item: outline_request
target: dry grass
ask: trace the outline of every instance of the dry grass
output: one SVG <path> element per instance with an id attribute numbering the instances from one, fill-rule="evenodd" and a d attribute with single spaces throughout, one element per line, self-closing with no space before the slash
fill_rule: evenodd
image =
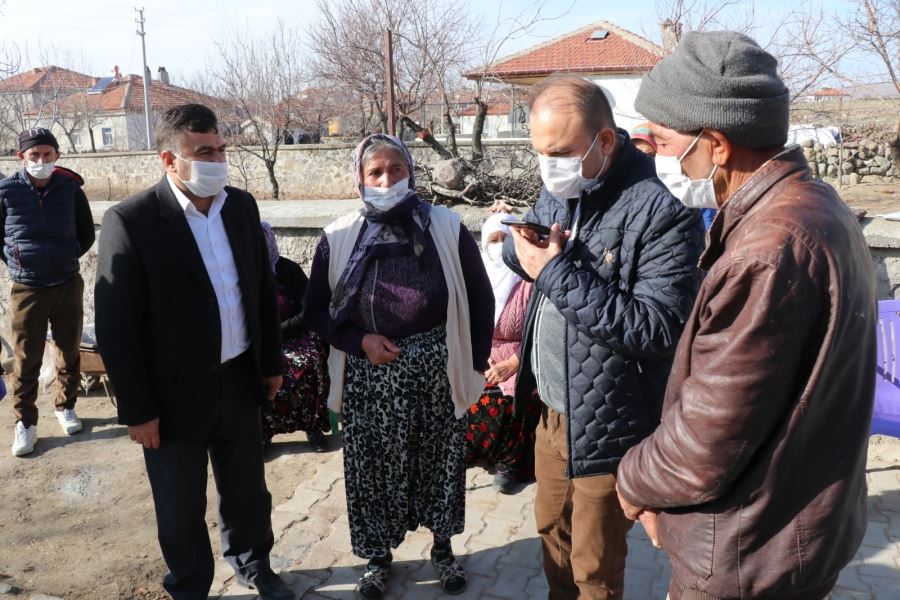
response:
<path id="1" fill-rule="evenodd" d="M 852 137 L 854 132 L 863 131 L 896 132 L 900 112 L 900 99 L 881 100 L 876 98 L 870 99 L 856 99 L 844 98 L 843 101 L 833 100 L 795 102 L 791 108 L 791 123 L 807 123 L 825 126 L 842 127 Z"/>

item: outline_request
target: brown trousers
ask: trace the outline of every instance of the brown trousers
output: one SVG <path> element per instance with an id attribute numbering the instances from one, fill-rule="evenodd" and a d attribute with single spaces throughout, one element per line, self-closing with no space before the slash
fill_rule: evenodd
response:
<path id="1" fill-rule="evenodd" d="M 567 474 L 567 422 L 565 416 L 546 408 L 537 429 L 535 456 L 535 471 L 537 483 L 535 502 L 536 525 L 542 539 L 544 571 L 549 585 L 551 600 L 601 600 L 622 599 L 624 592 L 624 576 L 627 547 L 626 534 L 634 523 L 625 517 L 619 503 L 615 488 L 615 477 L 610 474 L 570 479 Z"/>
<path id="2" fill-rule="evenodd" d="M 80 381 L 80 347 L 83 324 L 83 279 L 79 275 L 57 286 L 42 288 L 13 283 L 10 296 L 12 339 L 14 354 L 14 370 L 12 376 L 12 401 L 16 421 L 21 421 L 27 426 L 36 425 L 38 421 L 36 402 L 38 393 L 38 381 L 49 324 L 57 351 L 58 386 L 55 402 L 55 409 L 74 408 Z"/>

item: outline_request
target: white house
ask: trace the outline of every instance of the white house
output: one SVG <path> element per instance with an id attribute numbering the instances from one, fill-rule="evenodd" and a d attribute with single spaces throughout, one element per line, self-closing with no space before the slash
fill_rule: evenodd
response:
<path id="1" fill-rule="evenodd" d="M 634 101 L 643 76 L 653 68 L 665 54 L 664 49 L 644 38 L 606 21 L 599 21 L 580 29 L 500 60 L 496 64 L 465 74 L 468 79 L 522 86 L 534 85 L 557 72 L 568 72 L 581 74 L 601 87 L 609 98 L 617 125 L 627 130 L 645 120 L 634 108 Z"/>

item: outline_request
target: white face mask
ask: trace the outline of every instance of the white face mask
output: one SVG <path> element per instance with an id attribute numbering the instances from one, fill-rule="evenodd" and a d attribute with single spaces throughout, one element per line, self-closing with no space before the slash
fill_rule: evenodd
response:
<path id="1" fill-rule="evenodd" d="M 486 249 L 486 253 L 489 259 L 494 262 L 502 264 L 503 262 L 502 256 L 503 246 L 503 241 L 496 241 L 488 243 Z"/>
<path id="2" fill-rule="evenodd" d="M 27 173 L 36 179 L 41 180 L 48 179 L 52 174 L 55 167 L 55 162 L 45 163 L 37 163 L 30 161 L 26 161 L 25 166 Z"/>
<path id="3" fill-rule="evenodd" d="M 581 157 L 550 157 L 543 155 L 538 156 L 542 181 L 550 194 L 560 200 L 564 200 L 580 196 L 581 192 L 596 183 L 598 177 L 589 178 L 583 177 L 583 161 L 592 150 L 599 136 L 599 130 L 586 153 Z M 608 156 L 604 154 L 604 162 L 597 177 L 605 169 Z"/>
<path id="4" fill-rule="evenodd" d="M 718 209 L 712 178 L 717 169 L 717 165 L 714 166 L 709 176 L 704 179 L 693 180 L 682 173 L 681 162 L 696 144 L 702 135 L 702 131 L 679 157 L 656 155 L 655 160 L 657 176 L 673 195 L 677 198 L 688 208 L 700 209 L 707 208 Z"/>
<path id="5" fill-rule="evenodd" d="M 364 191 L 363 200 L 377 210 L 383 212 L 389 210 L 404 200 L 411 190 L 409 187 L 409 178 L 404 178 L 388 188 L 364 186 Z"/>
<path id="6" fill-rule="evenodd" d="M 207 162 L 184 159 L 176 154 L 175 156 L 180 160 L 190 163 L 191 169 L 191 177 L 188 181 L 176 176 L 193 194 L 201 198 L 213 197 L 223 190 L 229 179 L 227 162 Z"/>

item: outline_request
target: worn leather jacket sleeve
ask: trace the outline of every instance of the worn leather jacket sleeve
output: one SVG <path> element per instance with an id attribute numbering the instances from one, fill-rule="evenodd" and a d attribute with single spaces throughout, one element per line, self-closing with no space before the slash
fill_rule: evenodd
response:
<path id="1" fill-rule="evenodd" d="M 809 266 L 798 265 L 797 256 L 788 249 L 780 257 L 742 258 L 714 270 L 702 291 L 696 335 L 680 347 L 676 363 L 689 360 L 689 370 L 678 389 L 669 389 L 661 424 L 653 434 L 627 452 L 618 469 L 618 485 L 624 498 L 637 506 L 659 508 L 685 507 L 711 502 L 726 494 L 762 445 L 785 426 L 785 417 L 803 392 L 808 376 L 798 377 L 798 373 L 811 373 L 813 358 L 805 351 L 818 345 L 810 338 L 822 335 L 827 318 Z"/>

